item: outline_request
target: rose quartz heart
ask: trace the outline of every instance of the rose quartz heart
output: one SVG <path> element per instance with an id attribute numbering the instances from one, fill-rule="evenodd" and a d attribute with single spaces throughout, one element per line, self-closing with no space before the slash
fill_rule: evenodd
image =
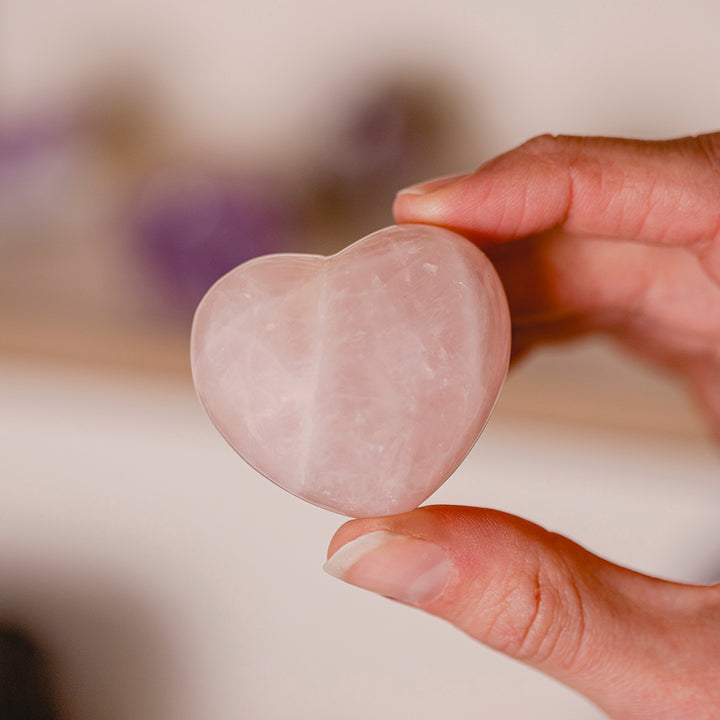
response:
<path id="1" fill-rule="evenodd" d="M 401 225 L 380 230 L 330 257 L 294 254 L 262 256 L 238 267 L 214 284 L 197 309 L 192 332 L 193 377 L 200 399 L 218 430 L 249 464 L 279 486 L 316 505 L 355 517 L 393 514 L 415 508 L 450 476 L 476 441 L 493 408 L 507 372 L 510 346 L 510 318 L 503 288 L 489 260 L 471 242 L 447 230 L 425 225 Z"/>

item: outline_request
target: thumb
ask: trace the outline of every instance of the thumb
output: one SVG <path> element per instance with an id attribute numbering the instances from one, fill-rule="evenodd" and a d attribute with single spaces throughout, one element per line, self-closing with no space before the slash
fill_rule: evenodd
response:
<path id="1" fill-rule="evenodd" d="M 340 528 L 331 542 L 326 570 L 344 581 L 414 606 L 445 619 L 486 645 L 535 667 L 584 694 L 614 718 L 693 720 L 720 716 L 720 587 L 696 587 L 666 582 L 634 573 L 596 557 L 571 541 L 521 519 L 497 511 L 449 506 L 430 506 L 397 516 L 350 521 Z"/>

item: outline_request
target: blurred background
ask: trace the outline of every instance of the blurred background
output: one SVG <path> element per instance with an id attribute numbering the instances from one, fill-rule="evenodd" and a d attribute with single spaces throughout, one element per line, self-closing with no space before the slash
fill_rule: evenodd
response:
<path id="1" fill-rule="evenodd" d="M 720 6 L 711 0 L 610 0 L 606 2 L 450 0 L 420 5 L 406 0 L 235 2 L 5 0 L 0 24 L 0 717 L 80 720 L 407 717 L 600 718 L 598 711 L 566 689 L 475 644 L 438 621 L 344 586 L 320 572 L 327 542 L 342 518 L 297 501 L 257 476 L 223 443 L 196 402 L 189 374 L 188 339 L 194 306 L 213 281 L 246 258 L 278 251 L 331 252 L 390 222 L 392 197 L 399 187 L 439 174 L 466 170 L 540 132 L 615 135 L 660 138 L 717 130 Z M 620 354 L 600 339 L 540 352 L 512 373 L 490 426 L 464 464 L 432 501 L 492 506 L 531 518 L 624 565 L 687 581 L 720 580 L 718 455 L 679 385 Z"/>

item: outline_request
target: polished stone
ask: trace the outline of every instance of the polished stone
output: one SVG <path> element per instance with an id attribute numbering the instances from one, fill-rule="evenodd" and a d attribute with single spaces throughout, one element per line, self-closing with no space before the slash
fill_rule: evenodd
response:
<path id="1" fill-rule="evenodd" d="M 493 410 L 507 371 L 510 347 L 510 318 L 503 288 L 489 260 L 473 244 L 455 233 L 432 226 L 402 225 L 383 229 L 330 256 L 290 254 L 259 257 L 232 270 L 211 288 L 196 311 L 192 336 L 193 377 L 201 401 L 219 431 L 250 465 L 282 488 L 316 505 L 354 517 L 394 514 L 416 508 L 450 476 L 473 445 Z"/>

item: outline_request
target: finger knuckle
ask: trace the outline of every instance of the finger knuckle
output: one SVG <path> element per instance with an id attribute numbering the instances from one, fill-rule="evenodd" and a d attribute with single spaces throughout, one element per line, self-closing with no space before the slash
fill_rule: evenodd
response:
<path id="1" fill-rule="evenodd" d="M 579 655 L 584 635 L 584 613 L 582 595 L 572 570 L 561 563 L 551 566 L 536 562 L 510 584 L 497 603 L 490 627 L 497 647 L 511 656 L 531 664 L 543 664 L 550 660 L 570 666 Z"/>

